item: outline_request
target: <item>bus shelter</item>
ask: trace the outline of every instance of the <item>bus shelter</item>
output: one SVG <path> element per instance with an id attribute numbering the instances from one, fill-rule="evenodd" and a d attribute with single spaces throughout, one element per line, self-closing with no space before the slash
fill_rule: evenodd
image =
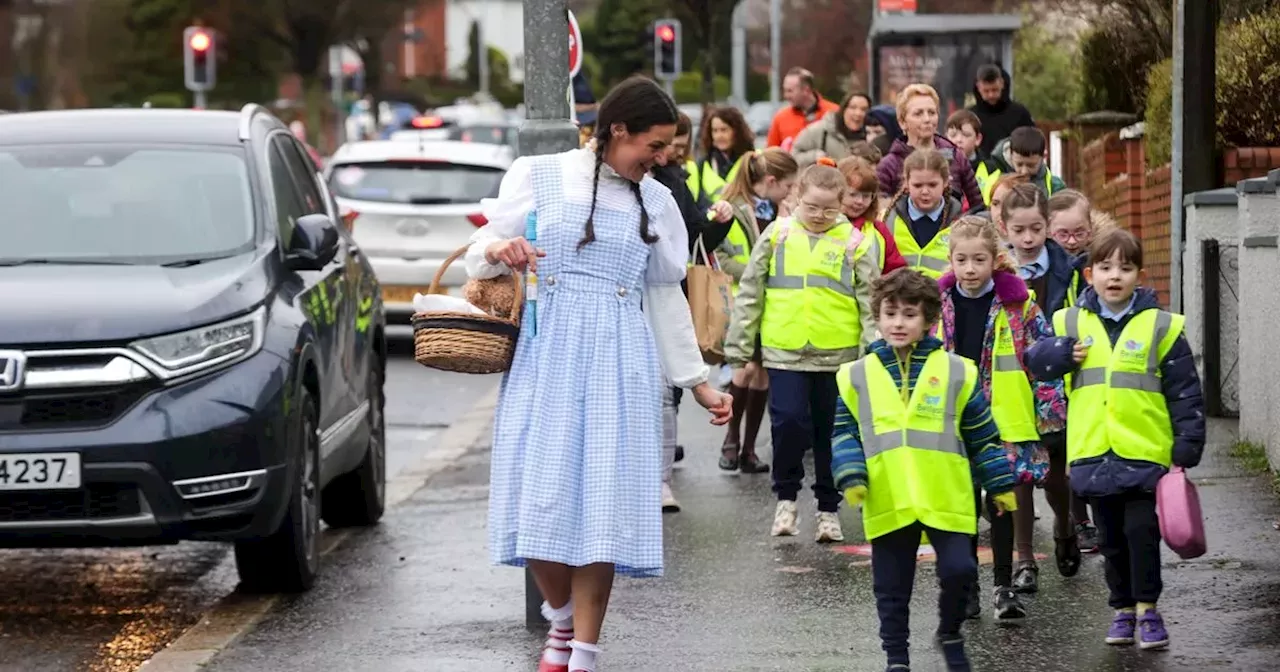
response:
<path id="1" fill-rule="evenodd" d="M 1023 25 L 1020 15 L 988 14 L 903 14 L 879 13 L 874 18 L 868 37 L 868 52 L 870 60 L 870 91 L 877 104 L 894 104 L 899 91 L 913 83 L 924 83 L 935 87 L 941 99 L 940 113 L 943 118 L 965 105 L 966 96 L 972 93 L 977 69 L 985 64 L 999 63 L 1012 75 L 1014 33 Z"/>

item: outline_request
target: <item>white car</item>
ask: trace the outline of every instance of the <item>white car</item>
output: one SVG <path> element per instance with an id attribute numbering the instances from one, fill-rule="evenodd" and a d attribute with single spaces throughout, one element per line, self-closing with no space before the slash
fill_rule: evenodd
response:
<path id="1" fill-rule="evenodd" d="M 486 222 L 481 213 L 480 199 L 496 196 L 502 179 L 513 159 L 504 146 L 482 143 L 446 141 L 418 142 L 390 140 L 350 143 L 341 147 L 331 159 L 324 175 L 361 251 L 371 264 L 382 287 L 384 305 L 391 323 L 406 323 L 411 313 L 414 293 L 425 293 L 441 264 L 451 254 L 466 244 L 472 233 Z M 464 263 L 460 259 L 448 268 L 440 284 L 444 288 L 461 287 L 466 278 Z"/>

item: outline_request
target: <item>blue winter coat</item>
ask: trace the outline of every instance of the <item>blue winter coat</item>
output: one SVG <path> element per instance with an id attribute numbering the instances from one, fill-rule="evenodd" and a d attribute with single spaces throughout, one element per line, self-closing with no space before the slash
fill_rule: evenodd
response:
<path id="1" fill-rule="evenodd" d="M 1082 290 L 1086 285 L 1083 279 L 1081 263 L 1055 241 L 1049 238 L 1045 243 L 1049 258 L 1049 269 L 1047 273 L 1047 291 L 1045 315 L 1049 318 L 1059 310 L 1065 307 L 1073 278 L 1079 276 L 1077 287 Z"/>
<path id="2" fill-rule="evenodd" d="M 1174 442 L 1171 459 L 1174 465 L 1190 468 L 1199 464 L 1204 447 L 1206 432 L 1204 406 L 1201 387 L 1192 352 L 1184 334 L 1180 334 L 1159 367 L 1162 390 L 1173 426 Z M 1081 496 L 1094 497 L 1113 495 L 1132 490 L 1153 491 L 1165 468 L 1154 463 L 1123 459 L 1110 450 L 1102 456 L 1072 462 L 1070 480 L 1073 490 Z M 1029 348 L 1025 360 L 1032 375 L 1046 380 L 1059 378 L 1077 368 L 1071 355 L 1076 340 L 1063 335 L 1040 340 Z M 1114 347 L 1125 325 L 1139 312 L 1160 309 L 1154 290 L 1139 287 L 1132 310 L 1119 321 L 1102 319 Z M 1091 286 L 1081 293 L 1077 306 L 1096 314 L 1100 313 L 1099 298 Z M 1068 435 L 1072 426 L 1068 423 Z"/>

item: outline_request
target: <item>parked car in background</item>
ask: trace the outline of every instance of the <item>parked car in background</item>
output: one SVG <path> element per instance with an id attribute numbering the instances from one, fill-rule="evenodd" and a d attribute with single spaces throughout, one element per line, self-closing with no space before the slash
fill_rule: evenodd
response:
<path id="1" fill-rule="evenodd" d="M 392 133 L 389 140 L 411 142 L 449 140 L 461 142 L 473 142 L 494 145 L 507 148 L 513 160 L 518 153 L 518 125 L 508 124 L 505 120 L 473 121 L 454 121 L 440 117 L 426 116 L 413 120 L 412 127 Z"/>
<path id="2" fill-rule="evenodd" d="M 346 144 L 330 160 L 325 177 L 351 227 L 353 237 L 371 263 L 381 284 L 384 309 L 393 323 L 406 324 L 413 312 L 412 299 L 415 293 L 425 293 L 445 258 L 467 243 L 472 233 L 486 222 L 481 213 L 480 199 L 496 196 L 503 177 L 514 159 L 504 146 L 473 142 L 389 140 Z M 459 287 L 466 279 L 464 264 L 459 262 L 449 267 L 442 280 L 443 287 Z"/>
<path id="3" fill-rule="evenodd" d="M 146 109 L 40 112 L 0 116 L 0 198 L 6 206 L 0 229 L 0 443 L 0 546 L 38 547 L 152 544 L 194 540 L 232 541 L 243 588 L 260 591 L 299 591 L 312 586 L 320 566 L 320 520 L 334 526 L 371 525 L 381 518 L 385 500 L 385 434 L 382 396 L 386 350 L 378 284 L 371 267 L 337 221 L 337 206 L 301 144 L 284 124 L 257 105 L 236 112 Z"/>

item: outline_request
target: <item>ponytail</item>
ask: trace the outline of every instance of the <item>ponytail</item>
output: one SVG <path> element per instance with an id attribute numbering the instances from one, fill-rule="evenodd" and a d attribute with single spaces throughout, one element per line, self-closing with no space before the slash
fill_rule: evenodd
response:
<path id="1" fill-rule="evenodd" d="M 799 173 L 799 166 L 791 154 L 779 148 L 773 147 L 759 151 L 747 151 L 739 160 L 739 167 L 734 178 L 725 188 L 720 197 L 721 200 L 751 203 L 750 198 L 755 196 L 752 186 L 771 176 L 778 180 L 786 179 Z"/>

